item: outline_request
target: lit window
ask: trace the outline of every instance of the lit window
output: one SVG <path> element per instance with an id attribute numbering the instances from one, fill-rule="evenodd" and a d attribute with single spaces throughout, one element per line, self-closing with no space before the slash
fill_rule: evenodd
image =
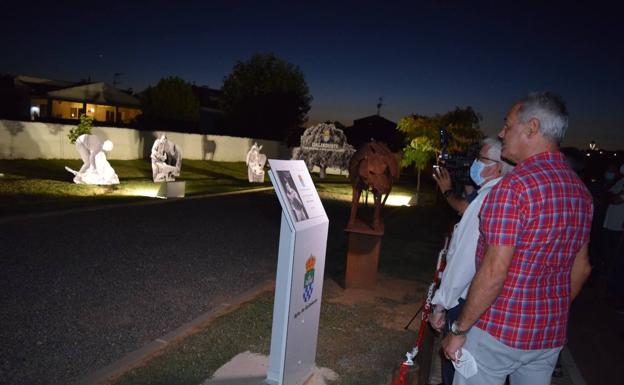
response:
<path id="1" fill-rule="evenodd" d="M 30 111 L 31 120 L 33 120 L 37 119 L 40 115 L 40 107 L 36 106 L 31 106 Z"/>

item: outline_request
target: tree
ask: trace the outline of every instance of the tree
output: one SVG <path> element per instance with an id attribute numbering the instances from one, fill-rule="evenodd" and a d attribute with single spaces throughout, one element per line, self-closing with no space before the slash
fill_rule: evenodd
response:
<path id="1" fill-rule="evenodd" d="M 91 134 L 92 130 L 93 122 L 93 117 L 88 116 L 84 114 L 80 114 L 80 123 L 76 127 L 69 129 L 68 137 L 71 143 L 74 144 L 79 136 L 85 134 Z"/>
<path id="2" fill-rule="evenodd" d="M 405 134 L 408 143 L 403 149 L 403 157 L 401 163 L 403 167 L 414 165 L 417 170 L 417 197 L 420 187 L 420 178 L 421 172 L 434 157 L 442 151 L 440 140 L 440 129 L 445 128 L 451 135 L 446 151 L 451 152 L 464 152 L 469 150 L 474 143 L 480 140 L 483 136 L 479 126 L 482 117 L 469 106 L 465 108 L 458 108 L 442 115 L 438 114 L 431 117 L 415 114 L 402 118 L 397 125 L 397 129 Z"/>
<path id="3" fill-rule="evenodd" d="M 221 107 L 224 112 L 226 126 L 231 133 L 240 136 L 248 136 L 269 139 L 287 140 L 297 135 L 297 131 L 307 120 L 307 114 L 310 109 L 311 96 L 303 74 L 298 67 L 279 58 L 271 53 L 266 54 L 255 54 L 247 61 L 240 61 L 235 65 L 231 74 L 224 79 L 222 90 Z"/>
<path id="4" fill-rule="evenodd" d="M 142 119 L 145 121 L 154 122 L 162 121 L 195 122 L 199 121 L 199 101 L 193 92 L 191 84 L 186 82 L 181 78 L 172 76 L 160 80 L 156 86 L 147 88 L 144 92 L 141 98 L 143 109 L 143 115 Z"/>
<path id="5" fill-rule="evenodd" d="M 426 137 L 432 140 L 438 152 L 441 150 L 439 142 L 440 141 L 439 132 L 440 128 L 446 128 L 451 135 L 451 139 L 449 143 L 448 151 L 455 152 L 460 152 L 468 150 L 472 144 L 480 140 L 483 136 L 479 126 L 482 117 L 469 106 L 465 108 L 459 108 L 459 107 L 442 115 L 437 114 L 432 117 L 414 114 L 401 119 L 397 125 L 397 129 L 405 134 L 409 144 L 414 138 L 421 137 Z"/>
<path id="6" fill-rule="evenodd" d="M 449 151 L 463 152 L 468 150 L 470 146 L 482 139 L 484 135 L 480 128 L 479 124 L 482 119 L 481 115 L 474 111 L 471 106 L 462 109 L 458 107 L 454 110 L 447 113 L 439 117 L 440 127 L 445 127 L 452 135 L 449 145 Z"/>
<path id="7" fill-rule="evenodd" d="M 420 188 L 420 178 L 421 172 L 427 165 L 432 158 L 436 155 L 437 151 L 435 146 L 433 140 L 425 136 L 420 136 L 413 139 L 403 150 L 403 156 L 401 160 L 401 166 L 406 167 L 414 165 L 417 170 L 417 185 L 416 196 L 418 196 Z"/>

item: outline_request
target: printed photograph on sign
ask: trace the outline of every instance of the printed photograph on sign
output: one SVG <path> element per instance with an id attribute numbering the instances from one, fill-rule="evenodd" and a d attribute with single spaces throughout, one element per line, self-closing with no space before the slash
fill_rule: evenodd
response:
<path id="1" fill-rule="evenodd" d="M 305 208 L 302 200 L 298 190 L 291 175 L 290 171 L 277 171 L 277 174 L 288 202 L 293 218 L 297 222 L 304 220 L 309 219 L 309 216 Z"/>

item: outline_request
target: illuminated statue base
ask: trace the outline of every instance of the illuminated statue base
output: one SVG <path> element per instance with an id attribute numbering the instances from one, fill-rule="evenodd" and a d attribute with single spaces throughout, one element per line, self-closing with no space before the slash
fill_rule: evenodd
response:
<path id="1" fill-rule="evenodd" d="M 177 182 L 168 182 L 162 183 L 158 191 L 156 196 L 163 199 L 172 198 L 183 198 L 185 195 L 185 182 L 181 181 Z"/>

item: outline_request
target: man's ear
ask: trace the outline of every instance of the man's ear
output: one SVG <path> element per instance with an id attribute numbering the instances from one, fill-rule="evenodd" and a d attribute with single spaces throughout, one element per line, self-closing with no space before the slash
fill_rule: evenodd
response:
<path id="1" fill-rule="evenodd" d="M 532 117 L 534 118 L 530 118 L 526 125 L 527 129 L 526 128 L 527 135 L 530 139 L 531 138 L 539 132 L 540 126 L 540 121 L 536 118 Z"/>

